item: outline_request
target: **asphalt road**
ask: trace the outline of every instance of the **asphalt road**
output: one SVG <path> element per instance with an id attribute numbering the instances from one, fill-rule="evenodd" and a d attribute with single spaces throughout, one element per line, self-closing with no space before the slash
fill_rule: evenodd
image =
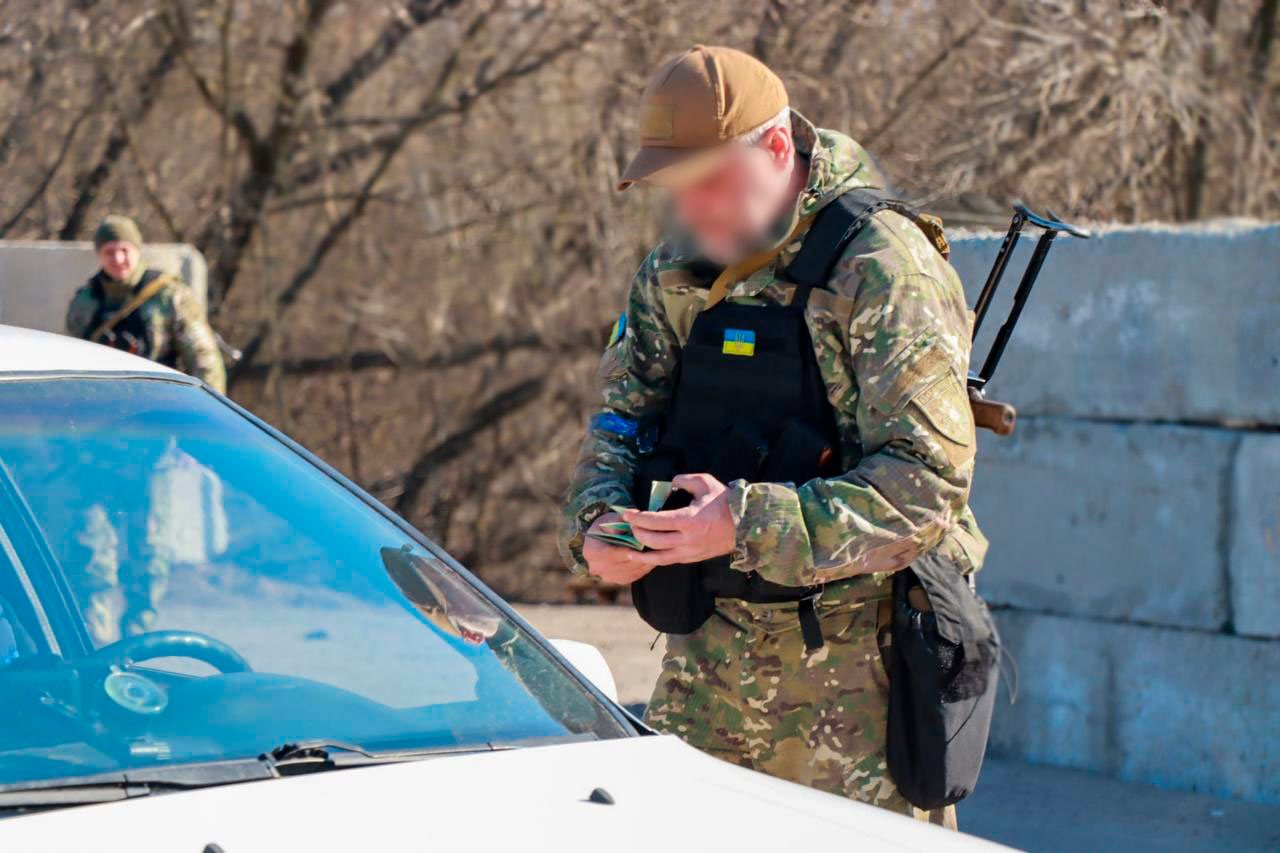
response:
<path id="1" fill-rule="evenodd" d="M 988 757 L 978 791 L 958 808 L 963 831 L 1019 848 L 1037 851 L 1095 851 L 1122 850 L 1126 853 L 1201 851 L 1280 851 L 1280 806 L 1253 804 L 1125 782 L 1075 770 L 1030 765 L 1010 760 Z M 544 636 L 589 642 L 601 649 L 612 668 L 623 704 L 644 705 L 660 668 L 663 644 L 629 607 L 553 605 L 521 605 L 518 609 Z"/>

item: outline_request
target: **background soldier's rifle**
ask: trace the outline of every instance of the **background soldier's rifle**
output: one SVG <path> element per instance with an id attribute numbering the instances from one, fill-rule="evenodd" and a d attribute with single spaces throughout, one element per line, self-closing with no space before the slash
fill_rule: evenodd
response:
<path id="1" fill-rule="evenodd" d="M 1059 233 L 1086 239 L 1092 235 L 1088 230 L 1060 221 L 1050 209 L 1047 217 L 1036 214 L 1021 202 L 1015 202 L 1012 220 L 985 284 L 974 306 L 975 317 L 973 331 L 974 343 L 1025 224 L 1029 223 L 1043 229 L 1016 291 L 1011 309 L 1004 323 L 998 331 L 980 371 L 968 376 L 968 392 L 976 425 L 1002 436 L 1010 435 L 1016 426 L 1017 412 L 1011 404 L 985 399 L 984 390 L 998 365 L 1054 240 Z"/>

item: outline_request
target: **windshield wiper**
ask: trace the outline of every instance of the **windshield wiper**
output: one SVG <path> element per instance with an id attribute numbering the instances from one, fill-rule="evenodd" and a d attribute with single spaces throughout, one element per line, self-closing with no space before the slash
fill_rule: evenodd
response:
<path id="1" fill-rule="evenodd" d="M 260 756 L 260 760 L 270 762 L 281 775 L 289 775 L 295 767 L 306 769 L 334 769 L 409 761 L 426 758 L 512 750 L 530 747 L 560 745 L 593 741 L 597 739 L 592 733 L 578 733 L 442 746 L 395 748 L 374 750 L 346 741 L 323 738 L 286 743 Z"/>
<path id="2" fill-rule="evenodd" d="M 77 777 L 64 777 L 0 785 L 0 811 L 47 808 L 118 801 L 161 793 L 262 780 L 322 771 L 411 761 L 434 757 L 512 750 L 526 746 L 574 742 L 585 739 L 580 734 L 561 737 L 537 738 L 526 741 L 498 742 L 418 748 L 372 750 L 356 744 L 334 739 L 316 739 L 285 743 L 255 757 L 107 772 Z"/>
<path id="3" fill-rule="evenodd" d="M 267 762 L 281 775 L 327 769 L 338 769 L 409 761 L 431 757 L 498 751 L 517 748 L 515 744 L 508 745 L 487 742 L 462 746 L 449 746 L 380 750 L 374 751 L 345 741 L 325 739 L 313 739 L 284 744 L 260 756 L 260 760 Z"/>
<path id="4" fill-rule="evenodd" d="M 279 775 L 272 765 L 256 758 L 184 764 L 125 771 L 109 771 L 91 775 L 38 780 L 0 785 L 0 810 L 45 808 L 116 801 L 144 796 L 163 791 L 185 790 L 273 778 Z"/>
<path id="5" fill-rule="evenodd" d="M 37 780 L 0 785 L 0 811 L 47 808 L 118 801 L 160 793 L 263 780 L 320 771 L 408 761 L 429 757 L 515 748 L 511 746 L 484 743 L 465 747 L 454 746 L 422 749 L 374 751 L 340 740 L 318 739 L 283 744 L 256 757 L 99 773 L 90 775 Z"/>

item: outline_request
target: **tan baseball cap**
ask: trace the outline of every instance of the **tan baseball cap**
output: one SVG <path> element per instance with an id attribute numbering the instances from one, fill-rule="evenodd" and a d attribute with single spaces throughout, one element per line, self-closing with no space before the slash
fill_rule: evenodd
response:
<path id="1" fill-rule="evenodd" d="M 640 128 L 641 147 L 622 174 L 618 187 L 621 192 L 637 181 L 665 184 L 684 181 L 711 165 L 727 143 L 769 121 L 789 105 L 783 81 L 758 59 L 732 48 L 699 45 L 665 62 L 650 80 L 642 96 Z"/>

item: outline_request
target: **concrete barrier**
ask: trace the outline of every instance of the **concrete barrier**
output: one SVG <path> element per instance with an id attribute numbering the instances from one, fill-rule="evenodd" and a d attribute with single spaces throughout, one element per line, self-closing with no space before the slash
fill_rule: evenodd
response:
<path id="1" fill-rule="evenodd" d="M 1228 483 L 1238 436 L 1230 431 L 1141 424 L 1117 424 L 1046 418 L 1027 418 L 1007 440 L 983 435 L 972 500 L 974 512 L 993 545 L 982 577 L 982 592 L 991 603 L 1042 611 L 1220 631 L 1228 618 L 1228 583 L 1223 533 Z"/>
<path id="2" fill-rule="evenodd" d="M 66 308 L 73 294 L 97 269 L 96 255 L 90 242 L 20 241 L 0 241 L 0 323 L 63 333 Z M 148 244 L 144 252 L 144 262 L 179 276 L 191 287 L 203 307 L 206 303 L 207 269 L 203 256 L 188 244 Z"/>
<path id="3" fill-rule="evenodd" d="M 1016 400 L 1023 413 L 1133 420 L 1260 424 L 1280 424 L 1280 260 L 1280 223 L 1227 221 L 1192 227 L 1133 226 L 1105 228 L 1090 241 L 1058 238 L 991 389 L 994 397 Z M 963 277 L 972 305 L 1000 243 L 1000 234 L 966 235 L 953 240 L 953 262 Z M 983 328 L 978 351 L 982 353 L 1003 316 L 1034 240 L 1023 238 L 1007 273 L 1001 296 Z"/>
<path id="4" fill-rule="evenodd" d="M 992 544 L 978 588 L 999 609 L 998 621 L 1021 672 L 1021 698 L 997 713 L 991 748 L 1002 755 L 1110 773 L 1122 778 L 1268 802 L 1280 799 L 1280 433 L 1280 225 L 1231 221 L 1179 228 L 1159 226 L 1108 228 L 1091 241 L 1059 240 L 990 389 L 992 397 L 1016 404 L 1023 418 L 1010 439 L 982 436 L 971 502 Z M 953 254 L 972 300 L 981 286 L 1001 235 L 958 235 Z M 1001 320 L 1033 241 L 1025 239 L 976 348 L 978 363 Z"/>
<path id="5" fill-rule="evenodd" d="M 1280 639 L 1280 434 L 1250 434 L 1242 439 L 1234 468 L 1233 489 L 1230 499 L 1230 588 L 1235 630 L 1240 634 Z"/>
<path id="6" fill-rule="evenodd" d="M 1019 665 L 1018 701 L 1011 705 L 1002 700 L 995 715 L 991 745 L 992 753 L 1106 773 L 1122 778 L 1259 801 L 1280 802 L 1280 738 L 1276 738 L 1276 711 L 1280 704 L 1280 644 L 1220 634 L 1163 629 L 1007 610 L 996 614 L 1003 639 Z"/>

